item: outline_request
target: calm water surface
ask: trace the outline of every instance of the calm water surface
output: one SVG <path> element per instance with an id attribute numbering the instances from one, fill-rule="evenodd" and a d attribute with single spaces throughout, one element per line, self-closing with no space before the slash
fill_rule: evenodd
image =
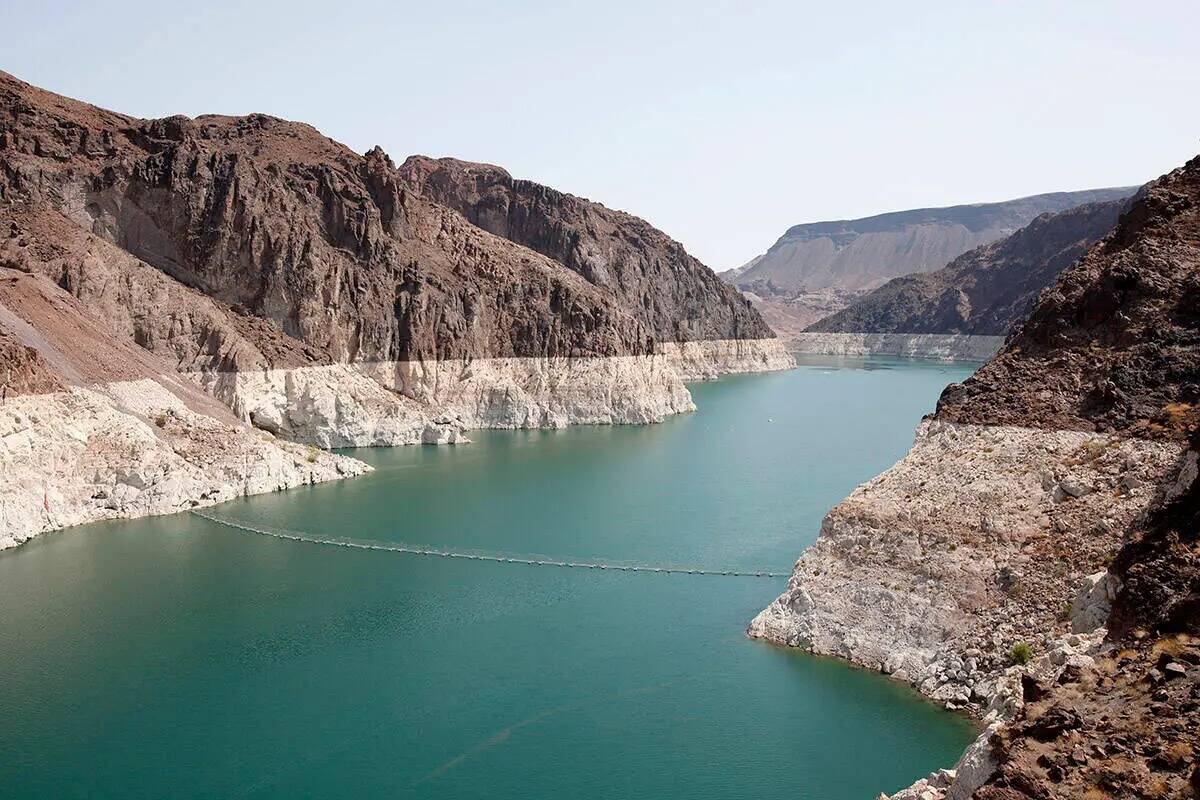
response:
<path id="1" fill-rule="evenodd" d="M 567 570 L 351 550 L 244 534 L 186 514 L 172 517 L 93 525 L 46 536 L 0 556 L 0 794 L 7 798 L 376 798 L 866 798 L 952 762 L 974 733 L 970 725 L 880 676 L 746 639 L 743 627 L 784 587 L 785 580 Z M 786 571 L 839 498 L 904 454 L 915 425 L 946 383 L 967 376 L 969 367 L 878 360 L 810 363 L 791 373 L 739 377 L 693 387 L 699 412 L 657 426 L 477 433 L 471 447 L 352 451 L 379 469 L 365 478 L 229 503 L 213 511 L 227 518 L 323 534 L 556 557 Z"/>

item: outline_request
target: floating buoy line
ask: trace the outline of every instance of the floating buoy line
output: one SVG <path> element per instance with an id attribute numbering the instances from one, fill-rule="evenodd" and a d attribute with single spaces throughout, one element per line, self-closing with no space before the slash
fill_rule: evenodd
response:
<path id="1" fill-rule="evenodd" d="M 578 569 L 592 569 L 631 572 L 760 578 L 786 578 L 789 574 L 780 572 L 664 566 L 602 562 L 570 561 L 482 552 L 460 551 L 411 545 L 404 543 L 342 537 L 327 537 L 299 531 L 244 524 L 193 510 L 192 514 L 213 523 L 251 533 L 299 542 L 357 549 L 395 552 L 420 556 L 458 559 L 533 566 Z"/>

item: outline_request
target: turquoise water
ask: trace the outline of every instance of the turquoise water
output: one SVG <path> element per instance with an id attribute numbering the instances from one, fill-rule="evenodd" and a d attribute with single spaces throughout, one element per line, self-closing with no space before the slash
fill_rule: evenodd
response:
<path id="1" fill-rule="evenodd" d="M 743 628 L 784 586 L 785 580 L 572 570 L 361 551 L 255 536 L 187 515 L 78 527 L 0 554 L 0 794 L 7 798 L 375 798 L 866 798 L 952 763 L 973 734 L 972 726 L 878 675 L 749 640 Z M 964 378 L 969 369 L 916 362 L 813 362 L 791 373 L 738 377 L 693 387 L 699 412 L 657 426 L 476 433 L 470 447 L 353 451 L 379 471 L 359 479 L 229 503 L 212 511 L 223 517 L 316 533 L 549 557 L 787 571 L 831 505 L 905 452 L 915 425 L 947 382 Z"/>

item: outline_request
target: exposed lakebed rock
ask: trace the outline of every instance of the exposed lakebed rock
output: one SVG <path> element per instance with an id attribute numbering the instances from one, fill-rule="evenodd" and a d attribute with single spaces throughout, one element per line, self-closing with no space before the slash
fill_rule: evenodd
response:
<path id="1" fill-rule="evenodd" d="M 814 546 L 801 557 L 786 592 L 751 623 L 750 634 L 843 657 L 891 674 L 948 705 L 974 709 L 988 726 L 949 776 L 923 780 L 894 797 L 917 798 L 1186 797 L 1200 784 L 1195 758 L 1200 705 L 1194 686 L 1200 583 L 1196 543 L 1196 386 L 1200 384 L 1200 328 L 1195 311 L 1200 269 L 1200 158 L 1142 189 L 1113 232 L 1063 274 L 997 356 L 963 384 L 949 386 L 907 457 L 831 511 Z"/>
<path id="2" fill-rule="evenodd" d="M 0 549 L 13 546 L 45 531 L 98 520 L 178 512 L 247 495 L 362 474 L 371 468 L 358 461 L 289 442 L 196 412 L 155 380 L 109 383 L 103 390 L 76 388 L 47 394 L 12 397 L 0 404 L 0 466 L 6 479 L 0 491 Z"/>
<path id="3" fill-rule="evenodd" d="M 1009 666 L 1012 647 L 1023 642 L 1044 653 L 1048 637 L 1066 629 L 1074 600 L 1087 576 L 1103 570 L 1119 548 L 1125 531 L 1154 501 L 1158 485 L 1177 468 L 1183 449 L 1174 443 L 1111 439 L 1079 432 L 962 425 L 931 420 L 921 425 L 913 448 L 901 462 L 858 489 L 827 515 L 816 543 L 800 558 L 786 592 L 750 624 L 750 634 L 822 654 L 837 655 L 912 683 L 928 696 L 954 706 L 988 705 L 998 673 Z"/>
<path id="4" fill-rule="evenodd" d="M 955 334 L 859 333 L 827 333 L 806 332 L 795 335 L 787 344 L 794 353 L 857 357 L 876 355 L 948 361 L 984 361 L 996 354 L 1003 344 L 1003 337 Z"/>

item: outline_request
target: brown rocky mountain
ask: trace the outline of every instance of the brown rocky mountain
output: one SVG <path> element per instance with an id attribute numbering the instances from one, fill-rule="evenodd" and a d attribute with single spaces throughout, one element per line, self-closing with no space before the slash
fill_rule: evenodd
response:
<path id="1" fill-rule="evenodd" d="M 739 287 L 774 287 L 776 292 L 811 291 L 827 288 L 864 290 L 872 288 L 893 277 L 938 269 L 966 251 L 1009 235 L 1044 213 L 1054 213 L 1087 203 L 1121 199 L 1132 193 L 1133 188 L 1102 189 L 1041 194 L 1008 201 L 899 211 L 858 219 L 798 224 L 787 230 L 771 248 L 737 276 L 726 273 Z"/>
<path id="2" fill-rule="evenodd" d="M 1142 191 L 1113 233 L 1092 249 L 1043 295 L 1026 323 L 1018 329 L 999 355 L 963 384 L 949 387 L 939 402 L 937 416 L 944 420 L 1128 433 L 1144 436 L 1178 436 L 1194 425 L 1192 404 L 1200 403 L 1200 201 L 1200 159 L 1194 159 Z"/>
<path id="3" fill-rule="evenodd" d="M 750 623 L 751 635 L 854 661 L 902 680 L 949 707 L 969 709 L 981 718 L 985 729 L 952 770 L 939 771 L 892 796 L 892 800 L 1053 800 L 1071 798 L 1194 798 L 1200 787 L 1200 543 L 1196 536 L 1200 412 L 1200 156 L 1139 191 L 1112 231 L 1063 272 L 997 354 L 970 379 L 947 388 L 905 459 L 859 488 L 828 515 L 815 545 L 802 555 L 784 593 Z"/>
<path id="4" fill-rule="evenodd" d="M 643 221 L 529 182 L 512 181 L 502 169 L 445 161 L 440 169 L 417 157 L 398 171 L 378 147 L 362 157 L 305 125 L 260 115 L 137 120 L 49 94 L 5 75 L 2 79 L 4 199 L 20 211 L 53 212 L 219 302 L 273 322 L 286 334 L 339 361 L 467 356 L 607 355 L 649 353 L 657 342 L 772 337 L 761 318 L 679 245 Z M 503 231 L 491 222 L 487 208 L 503 185 L 514 202 Z M 445 178 L 470 174 L 489 196 L 470 198 Z"/>
<path id="5" fill-rule="evenodd" d="M 3 81 L 5 200 L 35 214 L 55 213 L 203 294 L 273 322 L 285 333 L 335 360 L 567 353 L 607 354 L 647 352 L 651 334 L 612 301 L 552 263 L 485 236 L 458 216 L 408 190 L 380 151 L 361 157 L 304 125 L 262 116 L 138 121 L 62 99 L 7 78 Z"/>
<path id="6" fill-rule="evenodd" d="M 1008 236 L 1043 214 L 1060 212 L 1082 204 L 1119 200 L 1133 193 L 1132 187 L 1043 194 L 1001 202 L 899 211 L 859 219 L 799 224 L 789 229 L 769 250 L 736 269 L 721 274 L 748 294 L 776 331 L 791 337 L 856 300 L 857 296 L 878 287 L 893 278 L 940 269 L 964 253 Z"/>
<path id="7" fill-rule="evenodd" d="M 577 272 L 590 283 L 611 292 L 649 324 L 657 338 L 664 341 L 703 339 L 770 337 L 773 333 L 735 290 L 696 260 L 678 243 L 639 218 L 530 181 L 513 179 L 502 167 L 453 160 L 411 156 L 400 166 L 400 176 L 421 195 L 458 211 L 483 230 L 525 246 Z"/>
<path id="8" fill-rule="evenodd" d="M 1035 686 L 1019 719 L 994 737 L 999 768 L 978 796 L 990 800 L 1061 797 L 1185 798 L 1200 794 L 1200 486 L 1195 469 L 1200 448 L 1200 156 L 1143 191 L 1115 232 L 1063 276 L 1001 353 L 975 377 L 943 394 L 938 411 L 939 418 L 1100 430 L 1122 435 L 1188 442 L 1181 469 L 1161 490 L 1161 502 L 1129 535 L 1110 567 L 1119 587 L 1108 622 L 1110 646 L 1096 660 L 1096 668 L 1059 677 L 1056 685 Z"/>
<path id="9" fill-rule="evenodd" d="M 361 156 L 304 124 L 262 115 L 137 119 L 47 92 L 0 72 L 0 279 L 20 288 L 0 298 L 0 374 L 12 394 L 86 395 L 87 412 L 149 442 L 169 460 L 163 427 L 141 425 L 180 404 L 207 419 L 250 424 L 279 437 L 326 446 L 456 441 L 463 427 L 538 427 L 580 423 L 651 422 L 694 408 L 683 381 L 729 372 L 787 368 L 792 362 L 749 303 L 675 242 L 640 219 L 528 182 L 511 180 L 500 168 L 415 158 L 400 169 L 378 147 Z M 71 520 L 147 512 L 196 498 L 187 486 L 160 490 L 170 470 L 138 478 L 127 502 L 112 504 L 112 487 L 59 468 Z M 0 541 L 58 526 L 31 492 L 0 504 Z M 259 477 L 281 483 L 351 474 L 362 467 L 323 457 Z M 219 478 L 229 448 L 196 467 L 197 483 Z M 116 451 L 107 453 L 98 480 L 127 468 Z M 68 438 L 45 443 L 82 465 Z M 188 417 L 191 433 L 207 431 L 210 423 Z M 123 385 L 138 382 L 136 403 Z"/>
<path id="10" fill-rule="evenodd" d="M 1076 261 L 1086 250 L 1114 227 L 1126 199 L 1082 205 L 1062 212 L 1043 214 L 1011 236 L 964 253 L 941 269 L 895 278 L 854 301 L 851 305 L 809 326 L 808 332 L 1004 335 L 1030 313 L 1040 292 L 1055 281 L 1061 271 Z"/>

